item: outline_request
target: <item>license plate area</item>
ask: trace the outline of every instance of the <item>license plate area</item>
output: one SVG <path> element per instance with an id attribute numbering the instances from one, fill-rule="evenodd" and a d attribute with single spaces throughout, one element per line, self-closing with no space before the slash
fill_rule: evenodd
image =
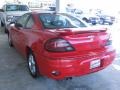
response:
<path id="1" fill-rule="evenodd" d="M 97 59 L 90 62 L 90 69 L 94 69 L 95 68 L 100 67 L 101 63 L 101 60 L 99 59 Z"/>

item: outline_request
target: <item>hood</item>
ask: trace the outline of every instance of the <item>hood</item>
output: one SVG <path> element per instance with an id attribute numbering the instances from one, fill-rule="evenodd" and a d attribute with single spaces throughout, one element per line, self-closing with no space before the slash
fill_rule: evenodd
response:
<path id="1" fill-rule="evenodd" d="M 6 15 L 19 16 L 20 16 L 26 13 L 31 12 L 29 11 L 10 11 L 6 12 Z"/>

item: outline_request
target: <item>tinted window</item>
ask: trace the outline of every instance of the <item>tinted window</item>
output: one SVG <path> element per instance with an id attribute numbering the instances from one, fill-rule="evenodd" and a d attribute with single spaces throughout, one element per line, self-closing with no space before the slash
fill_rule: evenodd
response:
<path id="1" fill-rule="evenodd" d="M 74 18 L 59 14 L 39 14 L 39 17 L 43 24 L 45 28 L 51 29 L 62 28 L 75 28 L 82 27 L 86 27 L 86 25 L 78 20 L 79 19 Z"/>
<path id="2" fill-rule="evenodd" d="M 17 23 L 21 24 L 24 28 L 26 23 L 27 22 L 28 18 L 30 15 L 28 14 L 26 14 L 22 16 L 18 19 Z"/>
<path id="3" fill-rule="evenodd" d="M 69 17 L 72 21 L 73 23 L 80 27 L 87 27 L 87 25 L 78 19 L 72 16 L 68 15 L 65 16 Z"/>
<path id="4" fill-rule="evenodd" d="M 7 5 L 6 7 L 6 11 L 28 11 L 29 10 L 27 6 L 25 5 Z"/>
<path id="5" fill-rule="evenodd" d="M 26 24 L 25 28 L 32 28 L 34 24 L 34 21 L 32 17 L 31 16 Z"/>

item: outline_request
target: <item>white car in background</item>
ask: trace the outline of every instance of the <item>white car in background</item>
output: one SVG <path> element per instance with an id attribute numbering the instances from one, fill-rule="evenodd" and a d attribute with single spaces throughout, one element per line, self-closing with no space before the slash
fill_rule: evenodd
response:
<path id="1" fill-rule="evenodd" d="M 1 10 L 0 8 L 0 12 L 1 16 L 0 14 L 1 18 L 1 26 L 4 26 L 5 28 L 5 32 L 7 32 L 7 28 L 10 22 L 12 22 L 19 18 L 20 16 L 28 12 L 30 12 L 30 11 L 27 5 L 21 4 L 6 4 L 4 5 L 3 6 Z"/>

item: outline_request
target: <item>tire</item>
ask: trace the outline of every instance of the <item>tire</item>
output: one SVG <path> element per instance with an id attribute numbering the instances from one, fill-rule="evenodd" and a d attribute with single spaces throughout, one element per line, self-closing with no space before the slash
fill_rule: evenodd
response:
<path id="1" fill-rule="evenodd" d="M 7 34 L 8 32 L 8 30 L 5 26 L 4 32 Z"/>
<path id="2" fill-rule="evenodd" d="M 13 44 L 9 34 L 8 35 L 8 42 L 10 47 L 13 47 Z"/>
<path id="3" fill-rule="evenodd" d="M 30 73 L 33 78 L 37 78 L 38 76 L 38 71 L 37 64 L 35 58 L 35 56 L 34 56 L 32 51 L 29 51 L 27 58 L 27 62 L 28 68 Z"/>
<path id="4" fill-rule="evenodd" d="M 92 23 L 92 25 L 96 25 L 96 23 Z"/>
<path id="5" fill-rule="evenodd" d="M 110 22 L 109 25 L 112 25 L 114 23 Z"/>
<path id="6" fill-rule="evenodd" d="M 102 18 L 100 21 L 101 26 L 102 25 L 104 25 L 104 20 Z"/>
<path id="7" fill-rule="evenodd" d="M 4 27 L 5 24 L 1 21 L 1 27 Z"/>
<path id="8" fill-rule="evenodd" d="M 84 17 L 82 20 L 88 23 L 90 21 L 88 19 Z"/>

